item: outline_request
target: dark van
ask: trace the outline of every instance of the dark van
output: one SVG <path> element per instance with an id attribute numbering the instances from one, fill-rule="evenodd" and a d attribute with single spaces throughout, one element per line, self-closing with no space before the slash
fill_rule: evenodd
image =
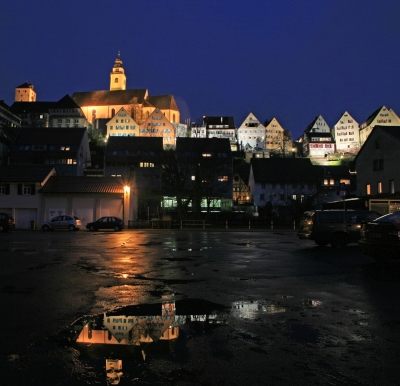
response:
<path id="1" fill-rule="evenodd" d="M 6 232 L 11 229 L 14 229 L 15 227 L 14 218 L 8 213 L 0 212 L 0 232 Z"/>
<path id="2" fill-rule="evenodd" d="M 300 239 L 305 239 L 314 240 L 317 245 L 322 246 L 329 244 L 335 248 L 343 248 L 349 243 L 358 241 L 361 236 L 361 223 L 372 220 L 381 216 L 378 212 L 355 210 L 314 210 L 308 211 L 303 214 L 297 234 Z"/>

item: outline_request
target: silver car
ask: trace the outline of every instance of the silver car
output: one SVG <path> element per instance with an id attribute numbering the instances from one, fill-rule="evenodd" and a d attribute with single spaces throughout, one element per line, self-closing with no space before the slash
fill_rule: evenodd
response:
<path id="1" fill-rule="evenodd" d="M 44 222 L 42 225 L 42 230 L 46 231 L 60 229 L 67 229 L 71 231 L 79 230 L 81 227 L 81 220 L 75 216 L 65 215 L 61 215 L 55 217 L 49 221 Z"/>

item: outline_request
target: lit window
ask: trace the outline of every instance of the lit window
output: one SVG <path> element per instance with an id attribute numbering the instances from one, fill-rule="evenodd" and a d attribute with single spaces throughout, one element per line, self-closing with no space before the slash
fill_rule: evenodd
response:
<path id="1" fill-rule="evenodd" d="M 228 176 L 219 176 L 218 179 L 218 181 L 223 182 L 224 181 L 228 181 Z"/>
<path id="2" fill-rule="evenodd" d="M 380 194 L 382 193 L 382 182 L 378 182 L 377 185 L 377 193 Z"/>
<path id="3" fill-rule="evenodd" d="M 202 156 L 205 157 L 211 157 L 211 153 L 203 153 Z"/>
<path id="4" fill-rule="evenodd" d="M 196 179 L 194 175 L 192 177 L 191 175 L 191 180 L 194 181 Z"/>
<path id="5" fill-rule="evenodd" d="M 371 186 L 372 185 L 368 184 L 366 186 L 366 194 L 369 195 L 371 194 Z"/>

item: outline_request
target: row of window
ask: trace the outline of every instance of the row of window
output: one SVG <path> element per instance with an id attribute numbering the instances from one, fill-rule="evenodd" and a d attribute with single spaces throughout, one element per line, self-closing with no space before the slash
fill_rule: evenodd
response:
<path id="1" fill-rule="evenodd" d="M 332 148 L 335 146 L 332 144 L 310 144 L 310 148 Z"/>
<path id="2" fill-rule="evenodd" d="M 297 201 L 295 200 L 300 200 L 300 202 L 303 202 L 305 197 L 304 195 L 300 195 L 292 194 L 294 195 L 287 196 L 287 199 Z M 282 201 L 286 199 L 285 198 L 286 196 L 283 194 L 278 194 L 280 195 L 274 194 L 273 197 L 280 197 L 278 198 Z M 260 199 L 261 201 L 265 201 L 265 194 L 260 194 Z M 271 197 L 270 197 L 271 199 L 273 198 Z"/>
<path id="3" fill-rule="evenodd" d="M 136 126 L 126 126 L 119 125 L 115 126 L 115 129 L 118 130 L 124 130 L 124 128 L 127 130 L 135 130 Z M 113 130 L 113 126 L 110 126 L 110 130 Z"/>
<path id="4" fill-rule="evenodd" d="M 20 195 L 35 195 L 36 191 L 35 188 L 35 184 L 18 184 L 17 190 L 17 194 Z M 0 185 L 0 195 L 9 195 L 10 193 L 10 187 L 9 183 L 4 185 Z"/>
<path id="5" fill-rule="evenodd" d="M 225 175 L 223 176 L 218 176 L 217 179 L 219 182 L 224 182 L 229 181 L 229 177 Z M 192 175 L 194 176 L 191 176 L 191 180 L 194 181 L 196 180 L 196 176 Z M 202 182 L 209 182 L 209 180 L 207 179 L 203 179 Z"/>
<path id="6" fill-rule="evenodd" d="M 273 183 L 269 186 L 273 189 L 279 187 L 283 189 L 286 188 L 297 188 L 304 189 L 309 187 L 309 185 L 304 183 L 295 184 L 295 183 Z M 261 186 L 262 189 L 266 189 L 267 188 L 267 184 L 266 183 L 262 183 Z"/>
<path id="7" fill-rule="evenodd" d="M 64 122 L 67 123 L 71 123 L 71 119 L 67 118 L 65 120 L 64 118 Z M 63 119 L 59 119 L 61 118 L 57 119 L 57 123 L 61 123 L 63 122 Z M 79 119 L 73 119 L 74 124 L 75 123 L 79 123 Z"/>
<path id="8" fill-rule="evenodd" d="M 136 136 L 135 133 L 131 133 L 127 134 L 128 133 L 110 133 L 110 136 Z"/>
<path id="9" fill-rule="evenodd" d="M 395 193 L 395 184 L 394 180 L 389 180 L 389 184 L 388 189 L 389 187 L 389 193 Z M 383 192 L 383 185 L 381 181 L 380 181 L 378 182 L 377 183 L 377 194 L 382 194 Z M 367 195 L 371 195 L 371 184 L 367 184 L 366 187 L 366 193 Z"/>
<path id="10" fill-rule="evenodd" d="M 60 150 L 61 151 L 70 151 L 72 147 L 68 146 L 55 146 L 39 145 L 25 146 L 27 145 L 23 145 L 19 146 L 18 150 L 34 150 L 36 151 L 43 150 L 43 151 L 47 149 L 48 146 L 48 150 L 56 151 Z"/>

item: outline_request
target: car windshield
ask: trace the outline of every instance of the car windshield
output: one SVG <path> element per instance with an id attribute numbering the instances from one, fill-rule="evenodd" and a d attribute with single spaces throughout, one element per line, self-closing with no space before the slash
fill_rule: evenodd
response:
<path id="1" fill-rule="evenodd" d="M 388 222 L 398 224 L 400 224 L 400 212 L 394 212 L 380 217 L 374 220 L 374 222 L 380 222 L 378 223 L 384 222 Z"/>

